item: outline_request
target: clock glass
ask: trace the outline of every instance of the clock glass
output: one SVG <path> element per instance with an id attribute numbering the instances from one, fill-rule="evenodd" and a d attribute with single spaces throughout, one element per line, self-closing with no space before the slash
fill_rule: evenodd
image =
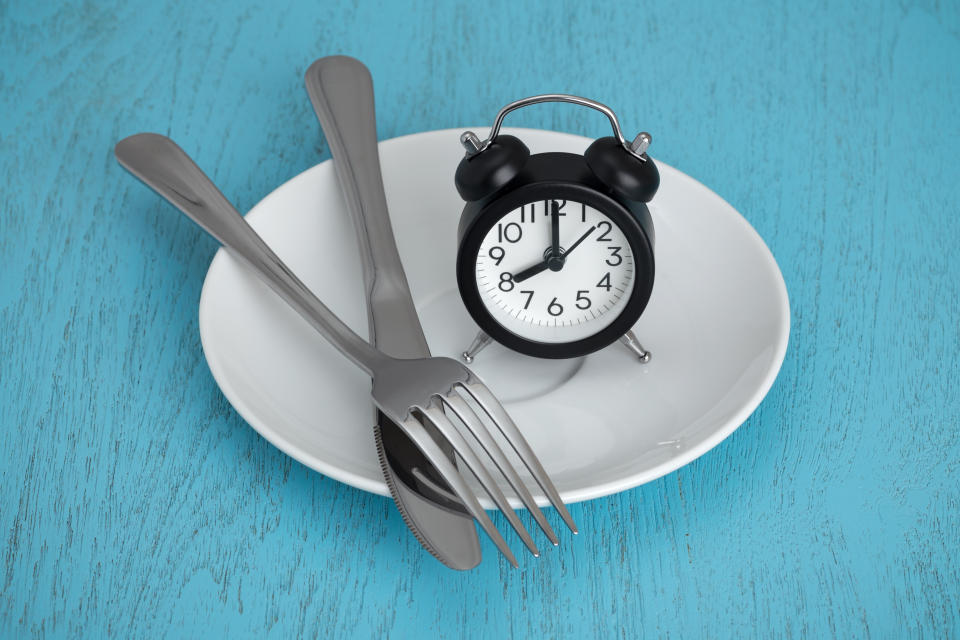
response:
<path id="1" fill-rule="evenodd" d="M 593 336 L 611 324 L 625 308 L 634 286 L 635 276 L 634 259 L 629 242 L 619 227 L 601 211 L 586 204 L 569 200 L 544 200 L 525 204 L 504 215 L 483 238 L 477 257 L 475 274 L 481 300 L 492 317 L 506 329 L 528 340 L 546 343 L 566 343 Z"/>

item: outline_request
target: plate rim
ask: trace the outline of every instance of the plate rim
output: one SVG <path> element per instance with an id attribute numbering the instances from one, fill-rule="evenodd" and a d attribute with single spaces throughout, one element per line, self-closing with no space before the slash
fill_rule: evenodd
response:
<path id="1" fill-rule="evenodd" d="M 659 170 L 675 173 L 690 181 L 692 188 L 698 189 L 722 202 L 721 210 L 743 228 L 747 237 L 761 249 L 760 253 L 775 277 L 777 306 L 783 311 L 773 357 L 763 379 L 740 409 L 700 442 L 666 461 L 644 471 L 600 484 L 560 492 L 561 498 L 568 504 L 599 498 L 631 489 L 665 476 L 697 459 L 716 447 L 747 421 L 771 389 L 782 367 L 788 346 L 792 320 L 786 283 L 771 250 L 747 219 L 723 198 L 698 180 L 658 160 Z M 386 482 L 374 480 L 326 462 L 293 445 L 271 426 L 257 417 L 256 413 L 230 383 L 223 367 L 213 355 L 204 336 L 211 320 L 210 286 L 211 274 L 222 263 L 234 259 L 220 246 L 205 273 L 198 306 L 198 329 L 204 358 L 219 390 L 244 421 L 273 446 L 302 464 L 330 478 L 361 490 L 383 496 L 390 496 Z M 254 205 L 244 216 L 253 226 L 259 212 L 288 185 L 307 178 L 333 159 L 327 159 L 297 174 L 276 187 Z M 418 132 L 378 141 L 378 147 L 400 143 L 407 138 L 447 133 L 456 136 L 468 128 L 459 127 Z M 573 138 L 588 143 L 593 139 L 573 134 L 542 129 L 510 127 L 504 132 L 546 134 Z M 548 505 L 544 497 L 537 500 L 538 504 Z M 369 430 L 373 447 L 373 424 Z"/>

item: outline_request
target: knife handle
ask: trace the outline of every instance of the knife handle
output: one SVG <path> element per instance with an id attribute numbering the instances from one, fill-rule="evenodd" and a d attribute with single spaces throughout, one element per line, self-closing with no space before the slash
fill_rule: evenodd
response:
<path id="1" fill-rule="evenodd" d="M 412 298 L 396 245 L 387 207 L 378 153 L 373 86 L 370 72 L 361 61 L 345 56 L 329 56 L 315 61 L 306 72 L 306 87 L 335 161 L 334 166 L 347 208 L 355 223 L 363 265 L 371 343 L 388 355 L 404 358 L 428 357 L 430 353 Z"/>

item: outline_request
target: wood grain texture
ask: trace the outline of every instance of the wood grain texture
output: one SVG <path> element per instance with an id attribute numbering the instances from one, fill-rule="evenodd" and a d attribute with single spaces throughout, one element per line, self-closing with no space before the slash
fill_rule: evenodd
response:
<path id="1" fill-rule="evenodd" d="M 960 162 L 960 11 L 956 2 L 756 2 L 733 9 L 725 3 L 457 2 L 83 2 L 0 2 L 0 258 L 0 637 L 298 637 L 688 637 L 960 637 L 960 325 Z M 784 368 L 764 404 L 728 440 L 690 465 L 647 486 L 571 508 L 584 533 L 514 572 L 484 540 L 486 561 L 472 573 L 452 573 L 421 551 L 389 501 L 339 484 L 290 460 L 249 429 L 221 396 L 203 361 L 195 318 L 201 282 L 216 245 L 120 169 L 111 155 L 114 142 L 137 131 L 158 131 L 178 139 L 242 210 L 328 155 L 301 82 L 309 61 L 331 53 L 352 53 L 370 65 L 376 84 L 380 137 L 487 122 L 501 105 L 520 96 L 557 90 L 596 97 L 616 108 L 626 128 L 653 131 L 655 156 L 708 184 L 743 213 L 769 244 L 786 276 L 794 327 Z M 512 114 L 510 123 L 601 136 L 606 122 L 582 110 L 552 105 Z"/>

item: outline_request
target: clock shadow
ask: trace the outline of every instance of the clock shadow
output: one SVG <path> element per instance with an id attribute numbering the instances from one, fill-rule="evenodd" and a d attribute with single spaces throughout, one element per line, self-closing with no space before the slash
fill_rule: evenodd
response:
<path id="1" fill-rule="evenodd" d="M 537 358 L 515 352 L 494 341 L 477 355 L 470 365 L 471 370 L 481 377 L 499 399 L 505 403 L 517 402 L 535 399 L 553 392 L 573 378 L 581 369 L 585 361 L 585 357 L 558 360 Z M 462 353 L 473 340 L 479 330 L 463 305 L 459 292 L 455 289 L 449 289 L 429 299 L 417 307 L 430 348 L 433 355 L 450 357 L 459 360 Z"/>

